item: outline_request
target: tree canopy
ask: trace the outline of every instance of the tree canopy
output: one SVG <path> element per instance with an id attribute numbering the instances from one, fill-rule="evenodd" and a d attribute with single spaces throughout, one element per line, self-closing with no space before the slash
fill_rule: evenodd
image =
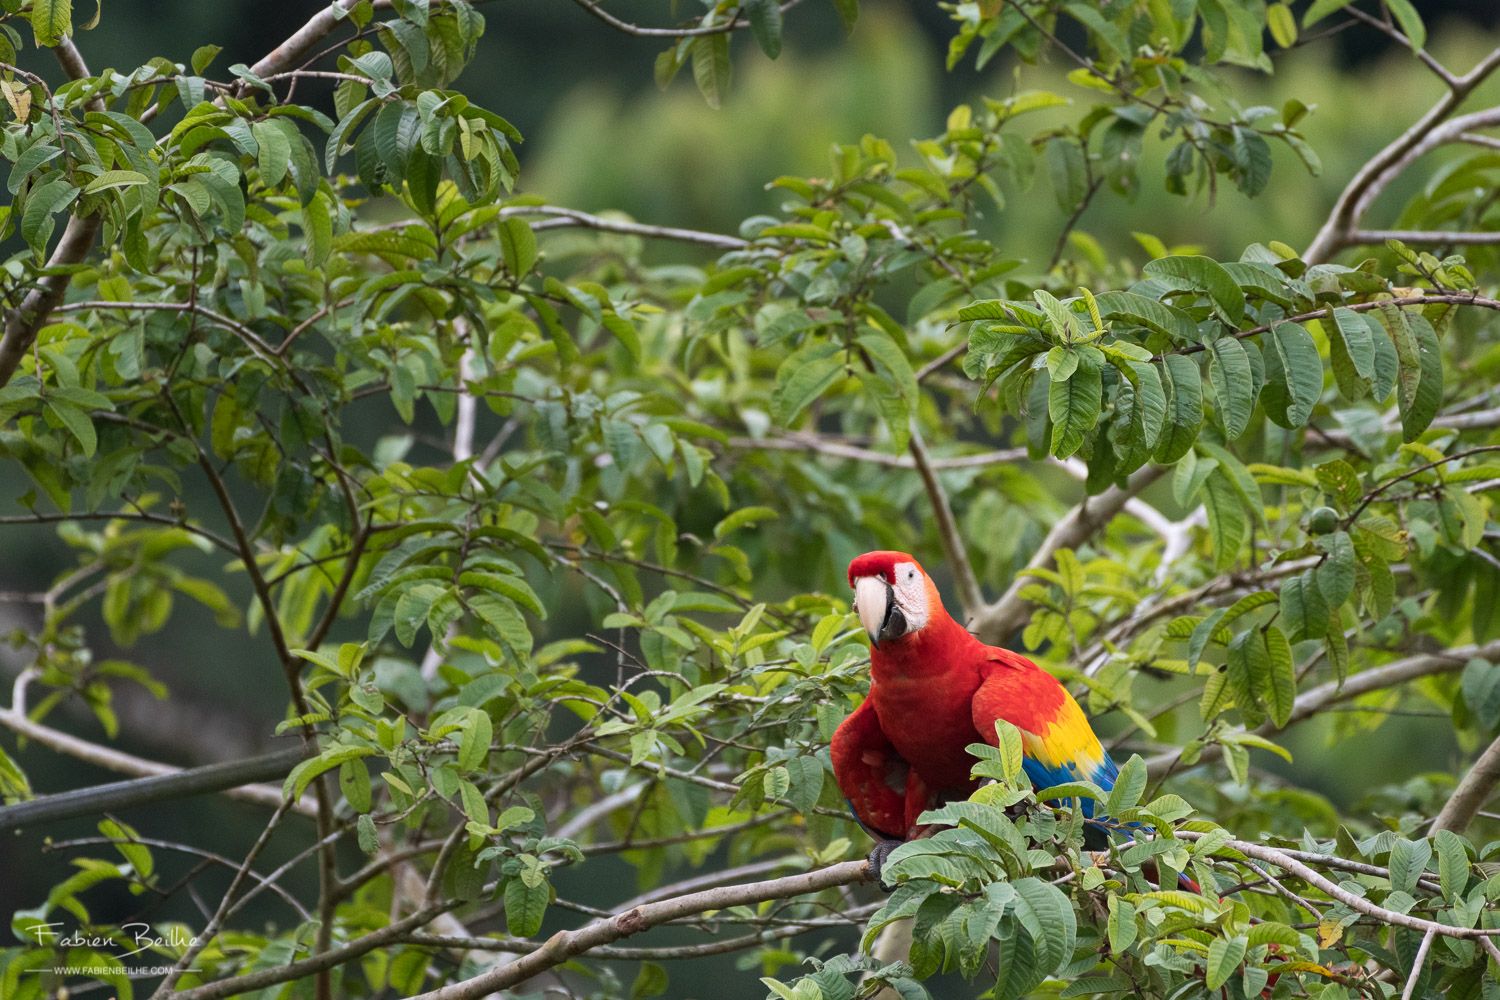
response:
<path id="1" fill-rule="evenodd" d="M 85 64 L 74 31 L 107 51 L 109 15 L 60 0 L 3 0 L 0 28 L 5 323 L 0 339 L 1 532 L 56 533 L 71 563 L 1 599 L 22 605 L 21 669 L 0 717 L 0 830 L 50 874 L 45 898 L 8 899 L 12 942 L 0 950 L 0 996 L 292 997 L 719 994 L 825 1000 L 894 993 L 981 996 L 1490 997 L 1500 972 L 1500 817 L 1483 809 L 1500 776 L 1500 554 L 1490 504 L 1499 480 L 1498 46 L 1460 67 L 1438 58 L 1411 0 L 987 1 L 952 4 L 948 65 L 1015 65 L 1012 82 L 951 111 L 936 135 L 846 137 L 818 176 L 766 177 L 780 207 L 723 233 L 552 204 L 527 188 L 504 98 L 456 89 L 483 33 L 508 11 L 463 0 L 334 0 L 254 64 L 219 65 L 209 39 L 189 59 L 98 71 Z M 879 893 L 828 763 L 828 737 L 868 690 L 868 648 L 842 579 L 848 558 L 874 547 L 913 551 L 943 583 L 951 610 L 985 640 L 1024 652 L 1072 686 L 1123 767 L 1112 791 L 1077 782 L 1039 796 L 1023 777 L 1015 732 L 971 748 L 983 788 L 926 816 L 939 831 L 895 852 Z M 1307 247 L 1262 230 L 1227 260 L 1141 232 L 1121 256 L 1086 229 L 1102 208 L 1157 184 L 1200 207 L 1207 228 L 1225 191 L 1273 200 L 1289 172 L 1322 170 L 1305 100 L 1248 106 L 1236 85 L 1353 26 L 1401 53 L 1440 95 L 1347 176 Z M 176 713 L 167 665 L 131 658 L 135 643 L 182 621 L 202 607 L 286 702 L 275 753 L 186 771 L 120 749 L 119 693 L 139 687 Z M 811 11 L 796 0 L 643 6 L 639 23 L 593 0 L 575 0 L 578 29 L 658 39 L 657 82 L 730 103 L 732 61 L 777 59 Z M 1306 788 L 1288 745 L 1304 723 L 1343 745 L 1386 740 L 1403 714 L 1423 717 L 1400 738 L 1455 742 L 1448 770 L 1362 775 L 1359 805 Z M 158 825 L 148 803 L 209 793 L 233 798 L 251 844 L 211 821 L 185 835 Z M 33 786 L 35 747 L 118 773 L 72 796 Z M 997 246 L 1015 204 L 1043 200 L 1054 224 L 1019 257 Z M 1106 851 L 1084 848 L 1082 798 L 1137 830 Z M 90 835 L 44 844 L 50 823 L 81 816 Z M 32 43 L 57 57 L 46 73 L 19 66 Z M 833 0 L 844 28 L 859 31 L 858 0 Z"/>

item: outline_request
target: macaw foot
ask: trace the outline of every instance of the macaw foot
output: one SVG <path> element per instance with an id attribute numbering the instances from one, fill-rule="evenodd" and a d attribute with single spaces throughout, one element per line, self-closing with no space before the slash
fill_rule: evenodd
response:
<path id="1" fill-rule="evenodd" d="M 904 842 L 893 840 L 879 840 L 868 854 L 868 862 L 872 878 L 883 891 L 888 893 L 894 890 L 894 886 L 887 886 L 884 882 L 882 876 L 882 869 L 885 862 L 891 853 Z"/>

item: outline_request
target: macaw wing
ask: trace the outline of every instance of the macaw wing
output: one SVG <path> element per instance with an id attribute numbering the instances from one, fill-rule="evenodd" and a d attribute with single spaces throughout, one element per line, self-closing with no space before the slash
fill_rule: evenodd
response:
<path id="1" fill-rule="evenodd" d="M 985 676 L 971 703 L 974 725 L 983 738 L 992 745 L 998 742 L 994 724 L 1000 719 L 1017 727 L 1022 737 L 1024 772 L 1037 790 L 1084 779 L 1107 791 L 1113 787 L 1119 771 L 1093 732 L 1080 706 L 1057 680 L 1026 659 L 1003 650 L 1005 657 L 989 665 Z M 1084 800 L 1084 815 L 1093 817 L 1093 801 Z"/>
<path id="2" fill-rule="evenodd" d="M 898 753 L 882 729 L 871 702 L 868 698 L 838 727 L 831 741 L 831 758 L 836 779 L 857 820 L 876 839 L 903 839 L 907 828 L 905 796 L 909 765 Z"/>

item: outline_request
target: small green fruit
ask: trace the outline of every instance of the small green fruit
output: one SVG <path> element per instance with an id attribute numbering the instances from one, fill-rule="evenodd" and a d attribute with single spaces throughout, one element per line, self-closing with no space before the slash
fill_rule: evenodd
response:
<path id="1" fill-rule="evenodd" d="M 1322 506 L 1312 511 L 1309 515 L 1307 521 L 1307 531 L 1313 535 L 1325 535 L 1334 531 L 1338 528 L 1340 521 L 1339 515 L 1333 508 Z"/>

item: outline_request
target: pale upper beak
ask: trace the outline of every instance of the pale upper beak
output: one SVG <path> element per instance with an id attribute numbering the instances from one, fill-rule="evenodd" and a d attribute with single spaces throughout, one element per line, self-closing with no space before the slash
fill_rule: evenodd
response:
<path id="1" fill-rule="evenodd" d="M 885 580 L 874 576 L 858 577 L 854 582 L 855 608 L 861 622 L 873 645 L 878 647 L 881 642 L 900 637 L 906 632 L 906 620 L 900 609 L 896 606 L 894 590 Z"/>

